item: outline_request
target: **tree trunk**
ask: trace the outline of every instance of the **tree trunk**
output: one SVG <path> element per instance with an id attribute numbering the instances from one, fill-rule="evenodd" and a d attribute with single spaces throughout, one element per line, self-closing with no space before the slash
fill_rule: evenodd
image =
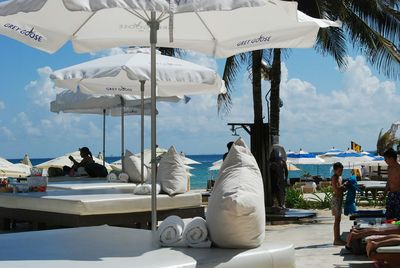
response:
<path id="1" fill-rule="evenodd" d="M 280 93 L 281 71 L 281 49 L 274 49 L 273 54 L 273 60 L 271 74 L 271 83 L 270 106 L 270 123 L 272 140 L 273 144 L 279 143 L 279 135 L 280 113 Z"/>
<path id="2" fill-rule="evenodd" d="M 262 51 L 253 51 L 252 54 L 252 75 L 253 97 L 254 120 L 254 124 L 251 130 L 251 149 L 260 169 L 263 179 L 264 184 L 265 204 L 268 207 L 272 205 L 271 191 L 271 187 L 269 177 L 269 170 L 267 161 L 268 147 L 268 134 L 267 129 L 263 121 L 262 93 L 261 79 L 262 79 L 261 71 Z"/>
<path id="3" fill-rule="evenodd" d="M 253 99 L 254 119 L 254 123 L 257 124 L 262 124 L 263 122 L 262 105 L 262 98 L 261 77 L 262 79 L 261 73 L 261 69 L 262 51 L 259 50 L 257 51 L 252 52 L 252 75 L 253 95 Z"/>

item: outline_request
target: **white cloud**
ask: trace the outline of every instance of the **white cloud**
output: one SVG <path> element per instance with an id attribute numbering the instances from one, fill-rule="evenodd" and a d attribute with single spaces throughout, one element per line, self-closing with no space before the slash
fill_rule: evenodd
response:
<path id="1" fill-rule="evenodd" d="M 49 76 L 53 72 L 51 68 L 47 66 L 36 69 L 39 76 L 38 80 L 31 81 L 25 86 L 25 90 L 31 94 L 34 103 L 40 106 L 48 107 L 50 102 L 55 99 L 56 94 L 62 90 L 57 88 L 56 88 L 53 82 Z"/>
<path id="2" fill-rule="evenodd" d="M 8 128 L 4 126 L 0 127 L 0 134 L 9 140 L 13 141 L 17 140 L 16 139 L 13 132 Z"/>
<path id="3" fill-rule="evenodd" d="M 203 66 L 216 70 L 217 70 L 218 67 L 216 59 L 207 55 L 200 53 L 188 50 L 185 54 L 184 59 L 200 65 Z"/>
<path id="4" fill-rule="evenodd" d="M 112 56 L 121 54 L 125 54 L 125 50 L 123 48 L 117 47 L 115 48 L 107 49 L 95 52 L 91 52 L 90 55 L 97 58 L 97 57 L 101 58 L 100 57 Z"/>
<path id="5" fill-rule="evenodd" d="M 0 102 L 0 109 L 5 109 L 5 103 L 1 101 Z"/>
<path id="6" fill-rule="evenodd" d="M 33 136 L 39 136 L 42 134 L 40 130 L 40 128 L 36 127 L 25 112 L 21 112 L 17 114 L 18 115 L 14 118 L 13 123 L 22 128 L 28 135 Z"/>
<path id="7" fill-rule="evenodd" d="M 334 146 L 344 149 L 350 146 L 350 141 L 355 140 L 370 149 L 374 149 L 378 133 L 381 128 L 388 128 L 392 122 L 399 119 L 400 96 L 396 90 L 396 84 L 390 80 L 382 81 L 374 75 L 363 57 L 359 56 L 355 58 L 348 58 L 348 68 L 343 73 L 343 81 L 339 81 L 333 85 L 325 85 L 326 89 L 318 89 L 309 82 L 294 78 L 289 78 L 287 67 L 283 63 L 283 72 L 281 88 L 281 97 L 284 103 L 281 115 L 281 129 L 282 141 L 292 149 L 308 147 L 309 150 L 324 150 Z"/>

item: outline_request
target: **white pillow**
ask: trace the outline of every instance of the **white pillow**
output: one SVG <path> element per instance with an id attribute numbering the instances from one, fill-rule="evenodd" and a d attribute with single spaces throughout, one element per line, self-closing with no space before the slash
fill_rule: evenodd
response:
<path id="1" fill-rule="evenodd" d="M 187 187 L 188 175 L 185 167 L 183 158 L 180 154 L 176 152 L 175 148 L 172 145 L 166 154 L 163 155 L 159 163 L 157 174 L 157 180 L 161 185 L 162 191 L 170 195 L 173 195 L 187 192 Z"/>
<path id="2" fill-rule="evenodd" d="M 134 182 L 141 182 L 141 159 L 133 154 L 127 150 L 123 160 L 124 161 L 124 165 L 125 171 L 128 175 L 131 181 Z M 144 180 L 146 180 L 147 176 L 147 169 L 148 168 L 144 167 Z"/>
<path id="3" fill-rule="evenodd" d="M 257 247 L 263 243 L 265 235 L 265 212 L 263 182 L 259 168 L 255 159 L 240 137 L 232 146 L 225 160 L 222 165 L 212 193 L 209 200 L 206 216 L 207 224 L 209 228 L 211 240 L 218 246 L 224 248 L 252 248 Z"/>

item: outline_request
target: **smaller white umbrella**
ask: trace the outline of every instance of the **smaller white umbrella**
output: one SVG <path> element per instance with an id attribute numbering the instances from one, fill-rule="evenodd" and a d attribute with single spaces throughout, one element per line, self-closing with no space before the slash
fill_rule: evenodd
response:
<path id="1" fill-rule="evenodd" d="M 118 95 L 109 95 L 95 96 L 82 93 L 79 88 L 76 92 L 66 90 L 56 95 L 56 99 L 50 103 L 50 111 L 57 113 L 64 112 L 64 113 L 87 114 L 103 115 L 103 150 L 102 155 L 103 165 L 105 162 L 105 149 L 106 115 L 117 116 L 121 116 L 121 157 L 123 157 L 124 151 L 124 119 L 125 115 L 139 115 L 143 113 L 143 115 L 150 115 L 150 105 L 149 100 L 143 100 L 143 107 L 142 107 L 139 99 L 134 96 Z M 169 101 L 179 101 L 179 98 L 168 98 Z"/>
<path id="2" fill-rule="evenodd" d="M 76 161 L 81 162 L 82 158 L 79 151 L 75 151 L 75 152 L 70 153 L 53 159 L 45 162 L 35 166 L 38 168 L 45 169 L 47 169 L 51 167 L 63 168 L 65 166 L 72 166 L 73 162 L 69 159 L 69 156 L 72 156 Z M 103 164 L 103 160 L 101 160 L 95 157 L 92 157 L 94 161 L 99 164 Z M 105 166 L 108 170 L 112 170 L 111 166 L 110 166 L 106 161 Z"/>
<path id="3" fill-rule="evenodd" d="M 292 153 L 287 155 L 288 162 L 295 165 L 314 165 L 323 164 L 325 161 L 314 154 L 306 152 L 307 151 L 300 150 L 300 151 L 296 153 Z"/>

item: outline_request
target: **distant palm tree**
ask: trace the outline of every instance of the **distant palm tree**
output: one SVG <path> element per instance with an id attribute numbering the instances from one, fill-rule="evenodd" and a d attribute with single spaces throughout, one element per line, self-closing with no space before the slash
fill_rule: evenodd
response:
<path id="1" fill-rule="evenodd" d="M 400 54 L 394 42 L 398 42 L 400 35 L 400 14 L 399 9 L 400 5 L 398 0 L 298 0 L 300 10 L 311 16 L 318 18 L 325 18 L 333 20 L 339 19 L 344 23 L 342 28 L 329 27 L 324 29 L 320 29 L 315 49 L 323 55 L 332 55 L 340 68 L 346 67 L 347 41 L 351 43 L 355 49 L 362 53 L 377 70 L 394 79 L 399 79 L 400 69 Z M 281 53 L 281 49 L 273 49 L 273 52 L 267 50 L 254 52 L 261 56 L 256 57 L 257 63 L 252 63 L 253 57 L 241 54 L 233 56 L 227 59 L 223 76 L 228 90 L 227 94 L 218 96 L 219 109 L 229 113 L 232 104 L 231 99 L 232 86 L 242 65 L 247 67 L 252 66 L 253 86 L 253 96 L 254 122 L 262 122 L 262 109 L 261 84 L 253 80 L 260 78 L 259 72 L 265 72 L 271 83 L 270 106 L 270 123 L 272 135 L 279 135 L 280 99 Z M 263 57 L 269 65 L 268 67 L 262 66 L 261 61 Z"/>
<path id="2" fill-rule="evenodd" d="M 377 144 L 377 153 L 382 156 L 386 150 L 392 148 L 396 145 L 396 146 L 400 144 L 398 139 L 396 139 L 395 135 L 392 134 L 390 130 L 383 133 L 383 129 L 381 129 L 381 130 L 378 137 Z"/>

